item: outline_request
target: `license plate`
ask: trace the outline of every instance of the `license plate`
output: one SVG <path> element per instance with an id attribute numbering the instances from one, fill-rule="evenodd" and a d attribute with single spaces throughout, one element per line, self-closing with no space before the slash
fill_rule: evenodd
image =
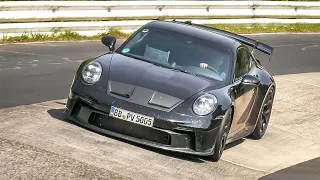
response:
<path id="1" fill-rule="evenodd" d="M 128 121 L 134 123 L 146 126 L 151 127 L 153 126 L 154 118 L 152 117 L 150 117 L 136 113 L 132 112 L 122 109 L 112 106 L 111 107 L 110 111 L 109 116 L 114 117 L 119 119 Z"/>

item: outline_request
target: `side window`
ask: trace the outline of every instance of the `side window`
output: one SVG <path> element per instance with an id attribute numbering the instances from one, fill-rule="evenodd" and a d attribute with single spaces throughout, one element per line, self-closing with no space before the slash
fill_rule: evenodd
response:
<path id="1" fill-rule="evenodd" d="M 250 70 L 251 66 L 251 64 L 252 58 L 250 54 L 246 49 L 242 48 L 240 48 L 237 53 L 237 57 L 235 71 L 235 79 L 241 78 L 243 76 Z"/>

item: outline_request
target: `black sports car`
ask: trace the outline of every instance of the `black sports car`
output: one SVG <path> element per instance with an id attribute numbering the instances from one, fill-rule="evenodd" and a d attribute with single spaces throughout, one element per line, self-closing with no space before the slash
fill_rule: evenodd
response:
<path id="1" fill-rule="evenodd" d="M 92 130 L 146 145 L 172 151 L 211 157 L 215 162 L 220 159 L 226 144 L 247 136 L 258 140 L 265 134 L 270 117 L 276 85 L 272 76 L 253 55 L 251 50 L 258 50 L 271 57 L 274 48 L 252 39 L 232 33 L 209 27 L 188 22 L 166 21 L 153 21 L 141 27 L 117 49 L 115 49 L 116 38 L 111 36 L 102 36 L 102 43 L 108 47 L 110 51 L 102 55 L 84 61 L 80 66 L 73 80 L 68 99 L 65 114 L 67 118 Z"/>

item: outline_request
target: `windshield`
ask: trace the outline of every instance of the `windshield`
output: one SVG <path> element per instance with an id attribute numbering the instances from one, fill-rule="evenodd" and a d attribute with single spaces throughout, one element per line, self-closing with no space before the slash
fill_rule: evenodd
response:
<path id="1" fill-rule="evenodd" d="M 140 29 L 132 38 L 120 47 L 117 51 L 120 54 L 141 60 L 146 61 L 168 68 L 175 69 L 179 71 L 220 81 L 225 81 L 229 76 L 232 53 L 228 50 L 222 48 L 217 44 L 210 43 L 202 39 L 199 39 L 194 37 L 156 28 Z"/>

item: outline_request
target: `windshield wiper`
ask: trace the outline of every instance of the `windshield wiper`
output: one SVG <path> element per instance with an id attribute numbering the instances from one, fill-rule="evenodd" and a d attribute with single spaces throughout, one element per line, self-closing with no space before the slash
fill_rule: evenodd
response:
<path id="1" fill-rule="evenodd" d="M 137 55 L 126 53 L 124 54 L 120 53 L 123 55 L 139 60 L 154 64 L 154 65 L 163 67 L 168 68 L 170 68 L 168 65 L 162 64 L 154 61 L 148 58 L 147 58 Z"/>
<path id="2" fill-rule="evenodd" d="M 155 62 L 146 58 L 136 55 L 128 53 L 123 54 L 123 53 L 120 54 L 133 58 L 147 62 L 151 63 L 157 66 L 159 66 L 170 69 L 174 71 L 177 71 L 192 75 L 194 76 L 207 78 L 208 77 L 204 76 L 194 73 L 193 72 L 178 68 L 175 68 L 171 66 Z"/>
<path id="3" fill-rule="evenodd" d="M 170 69 L 185 73 L 195 76 L 200 77 L 207 79 L 208 79 L 208 77 L 203 75 L 197 74 L 193 72 L 181 69 L 177 68 L 170 68 Z"/>
<path id="4" fill-rule="evenodd" d="M 170 69 L 181 72 L 189 74 L 196 76 L 201 76 L 190 71 L 187 71 L 182 69 L 174 68 L 170 68 Z"/>

